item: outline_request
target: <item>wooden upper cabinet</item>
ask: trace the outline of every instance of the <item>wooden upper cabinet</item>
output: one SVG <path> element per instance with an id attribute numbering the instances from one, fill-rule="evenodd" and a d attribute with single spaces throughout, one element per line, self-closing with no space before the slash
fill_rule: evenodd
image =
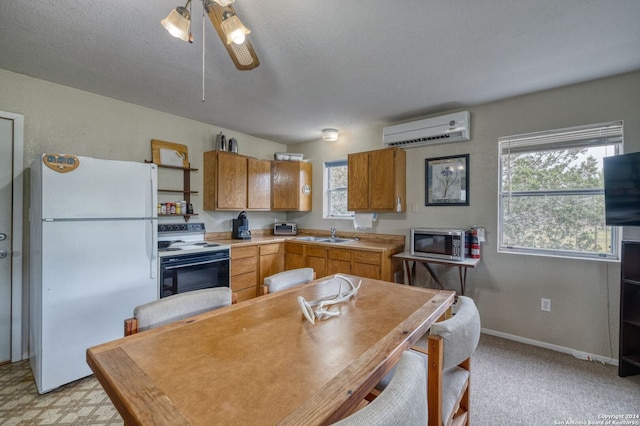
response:
<path id="1" fill-rule="evenodd" d="M 205 210 L 270 210 L 270 161 L 257 159 L 223 151 L 210 151 L 204 153 L 204 190 L 203 205 Z"/>
<path id="2" fill-rule="evenodd" d="M 295 211 L 311 211 L 312 207 L 312 166 L 310 162 L 294 161 L 272 161 L 272 201 L 271 206 L 272 210 Z"/>
<path id="3" fill-rule="evenodd" d="M 354 211 L 365 210 L 370 207 L 369 196 L 369 158 L 370 156 L 368 152 L 364 152 L 348 155 L 348 211 Z"/>
<path id="4" fill-rule="evenodd" d="M 248 158 L 248 172 L 247 176 L 248 182 L 247 195 L 247 210 L 270 210 L 271 198 L 271 161 L 252 158 Z"/>
<path id="5" fill-rule="evenodd" d="M 348 158 L 348 209 L 352 211 L 385 212 L 406 212 L 406 151 L 399 148 L 387 148 L 379 150 L 350 154 Z"/>

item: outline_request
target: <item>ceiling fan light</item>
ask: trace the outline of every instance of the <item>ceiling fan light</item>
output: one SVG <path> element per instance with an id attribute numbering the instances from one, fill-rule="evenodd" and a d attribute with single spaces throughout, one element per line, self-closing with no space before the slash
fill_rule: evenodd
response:
<path id="1" fill-rule="evenodd" d="M 325 141 L 336 141 L 338 140 L 338 136 L 339 134 L 338 129 L 331 128 L 327 128 L 322 130 L 322 139 Z"/>
<path id="2" fill-rule="evenodd" d="M 233 43 L 237 44 L 241 44 L 245 42 L 246 37 L 251 31 L 245 27 L 237 16 L 238 15 L 230 15 L 220 23 L 226 35 L 226 43 L 229 44 Z"/>
<path id="3" fill-rule="evenodd" d="M 213 0 L 215 3 L 219 4 L 219 5 L 224 7 L 229 5 L 230 4 L 234 3 L 235 0 Z"/>
<path id="4" fill-rule="evenodd" d="M 179 6 L 171 11 L 167 17 L 160 22 L 166 30 L 173 36 L 181 39 L 185 41 L 189 41 L 190 19 L 190 15 L 186 7 Z"/>

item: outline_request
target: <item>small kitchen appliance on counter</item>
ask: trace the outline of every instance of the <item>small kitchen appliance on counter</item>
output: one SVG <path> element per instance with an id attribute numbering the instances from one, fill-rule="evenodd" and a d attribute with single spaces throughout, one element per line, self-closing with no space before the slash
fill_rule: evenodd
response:
<path id="1" fill-rule="evenodd" d="M 283 223 L 277 222 L 274 224 L 273 235 L 279 235 L 290 236 L 297 235 L 297 225 L 294 223 Z"/>
<path id="2" fill-rule="evenodd" d="M 236 239 L 240 239 L 244 240 L 251 239 L 251 233 L 249 229 L 249 224 L 246 212 L 242 211 L 239 215 L 237 219 L 232 219 L 233 230 L 232 231 L 232 238 Z"/>

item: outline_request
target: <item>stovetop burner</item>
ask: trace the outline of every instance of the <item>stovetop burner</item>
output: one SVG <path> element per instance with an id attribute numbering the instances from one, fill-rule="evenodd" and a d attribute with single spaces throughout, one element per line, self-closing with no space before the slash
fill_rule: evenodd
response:
<path id="1" fill-rule="evenodd" d="M 222 246 L 217 243 L 204 241 L 206 231 L 204 223 L 191 223 L 163 224 L 158 224 L 158 250 L 160 253 L 173 252 L 187 252 L 214 251 L 224 249 L 228 249 L 228 246 Z"/>

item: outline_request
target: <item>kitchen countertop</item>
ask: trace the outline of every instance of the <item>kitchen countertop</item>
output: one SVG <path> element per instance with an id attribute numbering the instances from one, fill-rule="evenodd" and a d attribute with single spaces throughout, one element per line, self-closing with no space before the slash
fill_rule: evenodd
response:
<path id="1" fill-rule="evenodd" d="M 296 240 L 296 238 L 307 236 L 316 236 L 329 237 L 326 231 L 316 231 L 310 230 L 306 232 L 300 232 L 295 236 L 257 235 L 252 235 L 251 240 L 230 239 L 228 232 L 222 235 L 213 233 L 208 233 L 205 239 L 208 241 L 226 245 L 233 247 L 274 243 L 283 243 L 288 240 L 292 240 L 298 243 L 317 245 L 330 248 L 344 248 L 377 251 L 382 252 L 399 250 L 404 252 L 404 235 L 374 234 L 368 234 L 364 235 L 360 233 L 353 235 L 349 235 L 349 233 L 339 233 L 338 238 L 360 238 L 354 241 L 339 243 L 331 243 L 325 242 Z M 252 230 L 252 234 L 257 232 Z"/>

